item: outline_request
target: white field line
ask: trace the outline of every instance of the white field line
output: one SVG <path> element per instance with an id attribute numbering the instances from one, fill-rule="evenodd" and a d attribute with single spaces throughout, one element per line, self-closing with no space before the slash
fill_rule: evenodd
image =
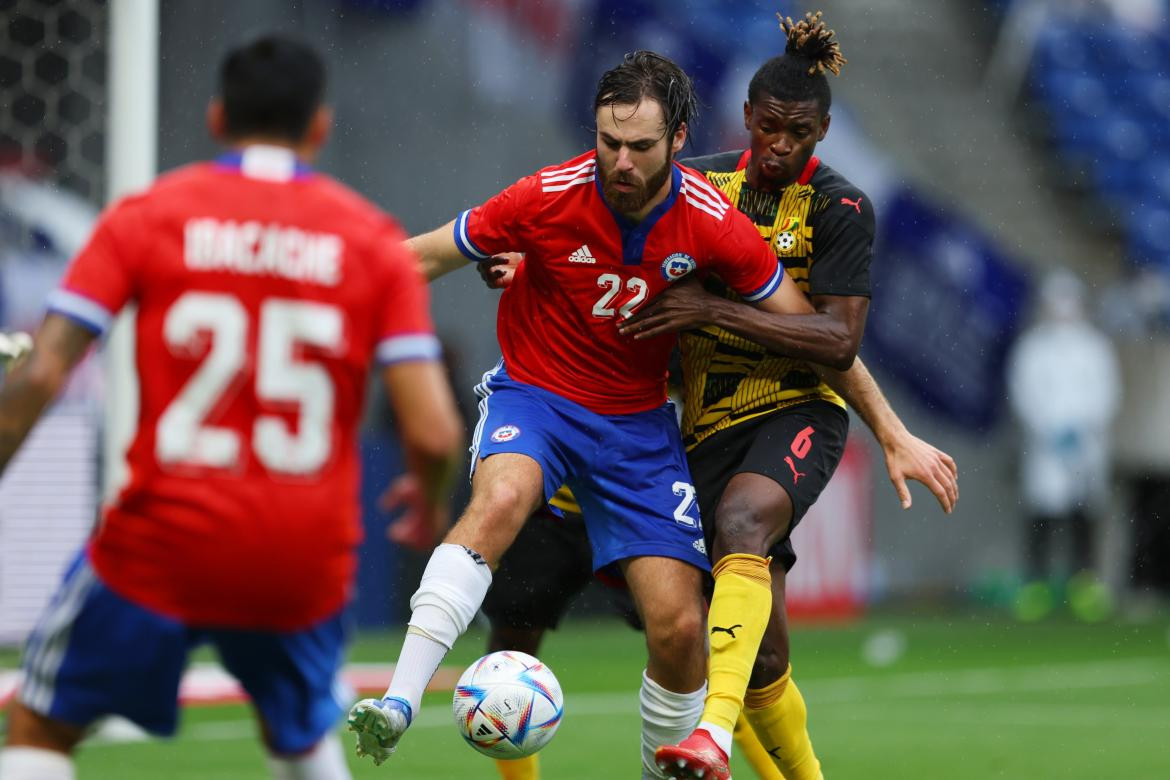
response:
<path id="1" fill-rule="evenodd" d="M 861 676 L 800 680 L 801 687 L 807 697 L 819 703 L 851 703 L 876 697 L 897 698 L 935 697 L 945 695 L 991 695 L 1005 693 L 1104 688 L 1143 684 L 1170 677 L 1170 657 L 1134 657 L 1112 661 L 1039 665 L 1008 668 L 980 668 L 894 674 L 886 676 Z"/>
<path id="2" fill-rule="evenodd" d="M 1165 729 L 1165 708 L 1095 707 L 1070 709 L 1066 704 L 1054 704 L 1051 709 L 1031 702 L 934 706 L 910 713 L 883 708 L 889 700 L 939 697 L 1140 686 L 1170 679 L 1170 658 L 1154 656 L 1092 662 L 1058 663 L 1010 668 L 978 668 L 928 672 L 910 672 L 876 677 L 871 675 L 828 678 L 800 678 L 802 691 L 812 706 L 846 704 L 853 708 L 846 718 L 858 720 L 900 719 L 1028 726 L 1101 724 L 1123 719 L 1129 713 L 1141 718 L 1135 724 Z M 636 719 L 638 700 L 636 692 L 622 693 L 571 693 L 566 703 L 566 718 L 605 716 L 627 713 Z M 256 739 L 256 727 L 250 719 L 197 724 L 182 730 L 181 738 L 198 742 Z M 439 703 L 421 712 L 411 728 L 451 728 L 453 719 L 446 707 Z M 100 737 L 86 744 L 96 746 L 121 742 L 124 738 L 102 742 Z"/>
<path id="3" fill-rule="evenodd" d="M 1162 735 L 1170 728 L 1170 708 L 1164 705 L 1077 706 L 1073 709 L 1066 703 L 1055 703 L 1051 705 L 996 703 L 956 705 L 952 703 L 915 708 L 889 708 L 889 702 L 876 701 L 859 706 L 855 704 L 845 711 L 833 711 L 832 719 L 859 722 L 895 722 L 911 724 L 935 724 L 976 725 L 983 729 L 1040 728 L 1090 728 L 1098 731 L 1111 728 L 1123 728 L 1128 731 L 1149 729 Z M 920 734 L 912 729 L 907 735 Z"/>

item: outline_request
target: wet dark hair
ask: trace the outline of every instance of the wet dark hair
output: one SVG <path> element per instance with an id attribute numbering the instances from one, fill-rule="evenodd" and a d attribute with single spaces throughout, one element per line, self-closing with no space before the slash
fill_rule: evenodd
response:
<path id="1" fill-rule="evenodd" d="M 221 64 L 219 76 L 219 94 L 224 107 L 227 135 L 237 138 L 252 135 L 276 137 L 296 142 L 302 139 L 314 114 L 323 100 L 326 80 L 325 66 L 317 52 L 302 42 L 282 36 L 268 35 L 230 51 Z"/>
<path id="2" fill-rule="evenodd" d="M 754 105 L 763 93 L 781 102 L 801 102 L 815 100 L 820 107 L 822 115 L 827 114 L 831 106 L 831 96 L 826 71 L 839 75 L 842 65 L 846 63 L 833 30 L 827 28 L 820 11 L 806 14 L 804 18 L 794 23 L 790 17 L 780 17 L 780 25 L 787 38 L 784 53 L 765 62 L 757 71 L 749 84 L 748 101 Z"/>
<path id="3" fill-rule="evenodd" d="M 636 105 L 647 97 L 656 101 L 663 107 L 667 136 L 672 136 L 682 124 L 692 125 L 698 113 L 698 102 L 691 79 L 679 66 L 669 59 L 653 52 L 643 50 L 626 54 L 621 64 L 603 74 L 598 84 L 594 105 L 594 113 L 601 107 L 622 104 Z"/>

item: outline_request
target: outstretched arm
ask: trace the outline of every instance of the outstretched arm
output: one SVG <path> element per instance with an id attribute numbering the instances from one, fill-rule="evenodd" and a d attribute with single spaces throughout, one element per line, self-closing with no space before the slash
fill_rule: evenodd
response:
<path id="1" fill-rule="evenodd" d="M 459 250 L 454 237 L 455 220 L 433 230 L 410 238 L 406 243 L 419 257 L 422 270 L 428 281 L 431 281 L 468 264 L 468 259 Z"/>
<path id="2" fill-rule="evenodd" d="M 890 405 L 866 367 L 856 355 L 861 340 L 868 308 L 868 297 L 820 295 L 812 298 L 813 314 L 790 314 L 791 307 L 779 302 L 771 304 L 767 301 L 757 309 L 727 300 L 735 329 L 729 328 L 721 322 L 717 324 L 779 352 L 808 360 L 824 381 L 844 398 L 871 430 L 882 448 L 889 476 L 904 509 L 910 508 L 913 499 L 905 482 L 909 479 L 921 482 L 930 490 L 946 513 L 951 513 L 958 498 L 957 467 L 950 456 L 910 433 Z M 838 355 L 838 362 L 832 362 L 798 354 L 783 345 L 800 345 L 803 339 L 811 340 L 810 344 L 821 342 L 819 352 Z"/>
<path id="3" fill-rule="evenodd" d="M 382 378 L 398 424 L 407 464 L 407 473 L 393 484 L 381 500 L 384 509 L 406 508 L 405 514 L 389 531 L 392 540 L 419 550 L 429 550 L 446 529 L 450 519 L 447 502 L 450 485 L 461 458 L 463 429 L 446 372 L 439 362 L 417 361 L 393 364 L 383 369 Z"/>
<path id="4" fill-rule="evenodd" d="M 94 339 L 94 334 L 88 329 L 61 315 L 48 314 L 35 335 L 31 353 L 15 365 L 0 388 L 0 474 L 2 474 L 47 405 L 55 398 L 72 370 Z"/>
<path id="5" fill-rule="evenodd" d="M 905 510 L 911 507 L 912 499 L 906 481 L 910 479 L 921 482 L 932 492 L 945 512 L 951 513 L 958 498 L 957 467 L 952 457 L 910 433 L 892 408 L 862 361 L 858 358 L 847 372 L 842 372 L 820 366 L 814 366 L 821 378 L 835 390 L 857 413 L 873 433 L 883 451 L 889 477 Z"/>
<path id="6" fill-rule="evenodd" d="M 803 307 L 789 294 L 796 286 L 787 279 L 780 291 L 757 307 L 713 295 L 694 282 L 675 284 L 619 328 L 637 338 L 713 325 L 720 326 L 782 354 L 808 361 L 863 419 L 882 447 L 890 478 L 905 509 L 912 504 L 906 481 L 910 479 L 921 481 L 933 493 L 946 513 L 951 512 L 958 497 L 957 470 L 952 458 L 909 432 L 889 404 L 864 365 L 856 357 L 868 309 L 868 299 L 861 296 L 814 296 L 811 304 L 796 290 Z"/>

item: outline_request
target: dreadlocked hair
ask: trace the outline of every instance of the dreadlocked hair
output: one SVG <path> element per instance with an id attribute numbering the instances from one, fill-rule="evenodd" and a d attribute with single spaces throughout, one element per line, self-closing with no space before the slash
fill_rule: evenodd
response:
<path id="1" fill-rule="evenodd" d="M 818 11 L 816 13 L 806 12 L 805 17 L 794 23 L 790 17 L 782 17 L 777 13 L 781 28 L 785 32 L 787 40 L 785 53 L 810 59 L 814 62 L 808 71 L 809 75 L 828 70 L 839 76 L 841 68 L 847 61 L 841 54 L 840 46 L 835 37 L 835 31 L 827 29 L 822 17 L 822 12 Z"/>
<path id="2" fill-rule="evenodd" d="M 777 14 L 786 42 L 784 53 L 769 60 L 760 67 L 750 82 L 748 99 L 753 105 L 763 93 L 779 101 L 790 102 L 817 101 L 823 114 L 828 112 L 831 105 L 831 95 L 826 72 L 839 75 L 842 67 L 847 61 L 843 56 L 834 30 L 828 29 L 819 10 L 815 14 L 810 12 L 797 21 Z"/>
<path id="3" fill-rule="evenodd" d="M 625 55 L 621 64 L 602 75 L 595 95 L 594 112 L 603 106 L 624 105 L 635 105 L 647 98 L 657 101 L 663 108 L 667 136 L 671 136 L 684 124 L 691 125 L 698 114 L 698 100 L 691 80 L 681 68 L 670 59 L 650 51 L 636 51 Z"/>

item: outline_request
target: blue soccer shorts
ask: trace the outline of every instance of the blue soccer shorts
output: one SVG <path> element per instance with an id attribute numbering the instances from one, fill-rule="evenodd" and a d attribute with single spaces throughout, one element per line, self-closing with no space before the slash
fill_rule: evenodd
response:
<path id="1" fill-rule="evenodd" d="M 708 572 L 710 568 L 696 499 L 672 403 L 636 414 L 602 415 L 549 391 L 510 379 L 502 362 L 477 386 L 480 414 L 472 445 L 472 469 L 480 459 L 503 453 L 525 454 L 541 465 L 546 500 L 563 484 L 568 484 L 581 506 L 592 550 L 595 571 L 621 560 L 639 556 L 662 556 L 681 560 Z"/>
<path id="2" fill-rule="evenodd" d="M 204 642 L 214 646 L 225 668 L 240 682 L 265 722 L 274 752 L 284 755 L 299 754 L 313 747 L 338 721 L 352 696 L 339 679 L 348 634 L 347 620 L 341 612 L 309 628 L 291 632 L 196 628 L 136 605 L 111 591 L 100 579 L 83 551 L 69 568 L 60 587 L 27 641 L 22 663 L 24 678 L 20 692 L 21 702 L 38 713 L 83 727 L 106 715 L 121 715 L 155 735 L 172 736 L 177 729 L 179 684 L 191 650 Z"/>

